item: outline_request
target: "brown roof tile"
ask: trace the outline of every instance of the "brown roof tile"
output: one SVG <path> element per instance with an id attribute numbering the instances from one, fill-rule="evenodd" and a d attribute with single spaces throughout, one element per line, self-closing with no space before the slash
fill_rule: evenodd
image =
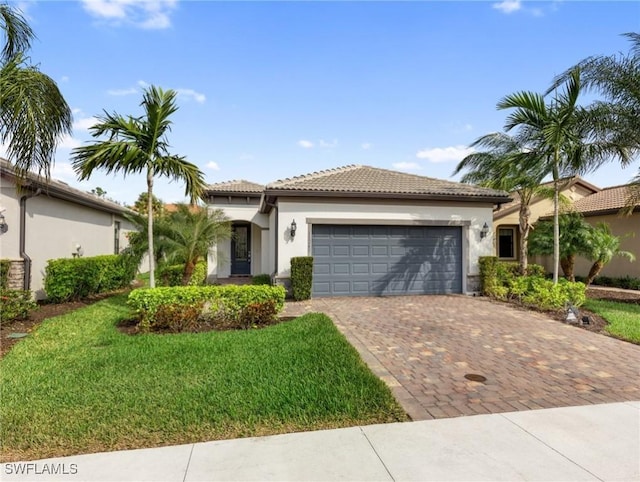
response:
<path id="1" fill-rule="evenodd" d="M 507 192 L 471 185 L 400 172 L 360 165 L 349 165 L 343 167 L 316 172 L 310 174 L 277 181 L 266 186 L 266 191 L 276 195 L 282 192 L 313 192 L 354 194 L 409 195 L 416 195 L 479 197 L 487 197 L 509 199 Z"/>
<path id="2" fill-rule="evenodd" d="M 605 188 L 598 192 L 583 198 L 575 202 L 573 206 L 575 210 L 584 214 L 617 211 L 625 207 L 627 202 L 631 194 L 631 190 L 629 185 L 624 185 Z M 640 206 L 640 203 L 636 205 Z"/>
<path id="3" fill-rule="evenodd" d="M 263 192 L 265 186 L 250 181 L 242 180 L 233 180 L 212 184 L 207 187 L 207 191 L 213 192 L 236 193 L 255 193 L 259 194 Z"/>

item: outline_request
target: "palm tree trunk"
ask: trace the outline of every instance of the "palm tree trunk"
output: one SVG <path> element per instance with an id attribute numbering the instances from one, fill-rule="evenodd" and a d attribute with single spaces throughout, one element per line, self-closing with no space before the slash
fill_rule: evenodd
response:
<path id="1" fill-rule="evenodd" d="M 600 272 L 604 266 L 603 262 L 599 260 L 596 260 L 590 269 L 587 278 L 585 282 L 586 286 L 589 286 L 597 276 Z"/>
<path id="2" fill-rule="evenodd" d="M 558 164 L 559 154 L 556 149 L 553 172 L 554 188 L 554 224 L 553 228 L 554 242 L 553 269 L 553 283 L 558 284 L 559 266 L 560 252 L 559 235 L 560 237 L 559 228 L 559 179 Z"/>
<path id="3" fill-rule="evenodd" d="M 153 228 L 153 167 L 150 163 L 147 170 L 148 204 L 147 208 L 148 210 L 148 244 L 149 252 L 148 250 L 149 264 L 149 284 L 150 288 L 155 288 L 155 258 Z"/>
<path id="4" fill-rule="evenodd" d="M 183 274 L 182 285 L 185 286 L 189 283 L 193 274 L 194 268 L 195 270 L 195 262 L 191 260 L 188 260 L 185 264 L 185 268 Z"/>
<path id="5" fill-rule="evenodd" d="M 524 202 L 524 199 L 522 199 L 520 208 L 519 223 L 520 238 L 519 261 L 520 274 L 526 277 L 528 268 L 528 237 L 530 229 L 530 225 L 529 221 L 530 217 L 530 210 L 529 205 Z"/>
<path id="6" fill-rule="evenodd" d="M 574 269 L 575 263 L 575 254 L 569 254 L 566 258 L 562 258 L 560 261 L 561 266 L 566 279 L 570 281 L 575 281 Z"/>

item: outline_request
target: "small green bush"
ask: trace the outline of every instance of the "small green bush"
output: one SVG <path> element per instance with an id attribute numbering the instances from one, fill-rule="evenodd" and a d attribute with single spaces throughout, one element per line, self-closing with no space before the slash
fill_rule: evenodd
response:
<path id="1" fill-rule="evenodd" d="M 255 285 L 271 285 L 271 276 L 268 274 L 258 274 L 260 275 L 253 276 L 252 279 L 252 284 Z"/>
<path id="2" fill-rule="evenodd" d="M 184 265 L 179 264 L 177 265 L 163 265 L 158 268 L 158 281 L 160 286 L 181 286 L 182 284 L 184 271 Z M 196 265 L 187 286 L 200 286 L 205 284 L 207 272 L 207 263 L 203 261 L 196 263 Z"/>
<path id="3" fill-rule="evenodd" d="M 149 289 L 137 289 L 132 291 L 128 298 L 128 304 L 135 311 L 143 329 L 152 329 L 155 322 L 156 313 L 162 306 L 191 307 L 203 305 L 202 313 L 211 316 L 228 318 L 233 324 L 247 315 L 242 313 L 249 305 L 257 303 L 273 302 L 276 312 L 280 312 L 284 307 L 285 291 L 283 287 L 268 286 L 264 285 L 258 286 L 246 285 L 242 286 L 230 285 L 223 286 L 198 286 L 164 287 Z"/>
<path id="4" fill-rule="evenodd" d="M 580 306 L 586 301 L 586 286 L 580 282 L 571 282 L 561 278 L 555 286 L 553 281 L 544 278 L 536 277 L 532 277 L 530 281 L 530 290 L 519 297 L 522 302 L 545 310 L 558 309 L 564 308 L 567 304 L 571 304 L 575 306 Z"/>
<path id="5" fill-rule="evenodd" d="M 628 276 L 622 277 L 614 277 L 600 276 L 594 279 L 592 284 L 595 285 L 611 287 L 626 289 L 636 290 L 640 290 L 640 278 L 636 278 Z"/>
<path id="6" fill-rule="evenodd" d="M 313 257 L 309 256 L 303 257 L 295 257 L 291 258 L 291 283 L 293 298 L 297 301 L 310 299 L 311 297 L 313 274 Z"/>
<path id="7" fill-rule="evenodd" d="M 197 331 L 198 321 L 203 307 L 203 303 L 188 306 L 178 305 L 163 305 L 159 307 L 155 315 L 154 322 L 151 328 L 155 331 L 168 331 L 174 333 Z"/>
<path id="8" fill-rule="evenodd" d="M 0 316 L 3 323 L 17 320 L 26 319 L 31 311 L 35 310 L 38 306 L 32 298 L 30 291 L 0 289 Z"/>
<path id="9" fill-rule="evenodd" d="M 486 296 L 494 296 L 498 285 L 497 268 L 498 258 L 494 256 L 484 256 L 479 258 L 481 289 L 482 294 Z"/>
<path id="10" fill-rule="evenodd" d="M 8 282 L 8 276 L 11 264 L 10 260 L 2 259 L 0 262 L 0 289 L 6 289 Z"/>
<path id="11" fill-rule="evenodd" d="M 64 258 L 49 260 L 45 270 L 45 289 L 48 299 L 54 303 L 77 299 L 96 294 L 104 293 L 128 286 L 135 277 L 137 266 L 133 262 L 131 257 L 124 255 L 104 255 L 100 256 L 81 258 Z"/>

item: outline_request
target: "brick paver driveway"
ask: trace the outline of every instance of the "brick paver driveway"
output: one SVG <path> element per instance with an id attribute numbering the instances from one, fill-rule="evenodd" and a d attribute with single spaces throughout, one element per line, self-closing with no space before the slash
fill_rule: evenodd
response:
<path id="1" fill-rule="evenodd" d="M 306 302 L 288 303 L 284 314 L 295 315 L 311 311 L 323 312 L 329 315 L 377 375 L 387 382 L 400 402 L 414 420 L 450 417 L 466 415 L 634 400 L 640 400 L 640 346 L 593 333 L 551 319 L 545 315 L 520 310 L 483 299 L 464 296 L 401 296 L 376 298 L 321 298 Z M 466 374 L 478 374 L 487 378 L 484 383 L 465 379 Z"/>

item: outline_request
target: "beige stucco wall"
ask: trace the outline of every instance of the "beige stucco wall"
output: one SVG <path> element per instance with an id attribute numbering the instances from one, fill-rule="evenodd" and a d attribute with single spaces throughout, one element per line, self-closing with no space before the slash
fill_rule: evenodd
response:
<path id="1" fill-rule="evenodd" d="M 121 225 L 119 241 L 121 251 L 128 245 L 126 234 L 133 230 L 133 226 L 123 217 L 88 207 L 61 200 L 43 194 L 26 200 L 25 239 L 25 251 L 32 260 L 31 281 L 31 288 L 38 300 L 46 297 L 43 291 L 45 268 L 49 259 L 71 258 L 79 245 L 83 257 L 114 253 L 115 238 L 114 233 L 115 221 L 120 221 Z M 0 237 L 0 258 L 20 259 L 19 246 L 19 200 L 21 195 L 17 193 L 13 184 L 3 179 L 0 188 L 0 205 L 9 226 L 9 231 Z"/>
<path id="2" fill-rule="evenodd" d="M 281 198 L 278 202 L 278 244 L 279 250 L 277 272 L 278 277 L 288 277 L 290 272 L 290 258 L 297 256 L 308 256 L 311 252 L 311 223 L 331 224 L 333 222 L 347 221 L 354 224 L 379 224 L 424 223 L 436 225 L 461 224 L 463 232 L 463 254 L 466 258 L 464 265 L 463 279 L 470 275 L 475 277 L 479 272 L 478 257 L 493 254 L 493 240 L 491 235 L 480 240 L 480 231 L 484 223 L 491 224 L 493 206 L 489 204 L 471 203 L 407 203 L 388 201 L 370 202 L 358 200 L 335 202 L 319 200 Z M 290 236 L 290 224 L 295 219 L 297 226 L 295 238 Z"/>
<path id="3" fill-rule="evenodd" d="M 593 225 L 602 222 L 608 223 L 614 235 L 622 237 L 626 236 L 622 241 L 621 248 L 626 251 L 632 252 L 636 257 L 636 261 L 630 262 L 628 258 L 616 257 L 599 273 L 603 276 L 616 277 L 621 277 L 628 276 L 640 278 L 640 212 L 636 212 L 630 216 L 620 216 L 616 214 L 601 216 L 593 216 L 585 217 L 586 221 Z M 576 275 L 587 276 L 592 263 L 584 258 L 578 258 L 575 267 Z"/>

